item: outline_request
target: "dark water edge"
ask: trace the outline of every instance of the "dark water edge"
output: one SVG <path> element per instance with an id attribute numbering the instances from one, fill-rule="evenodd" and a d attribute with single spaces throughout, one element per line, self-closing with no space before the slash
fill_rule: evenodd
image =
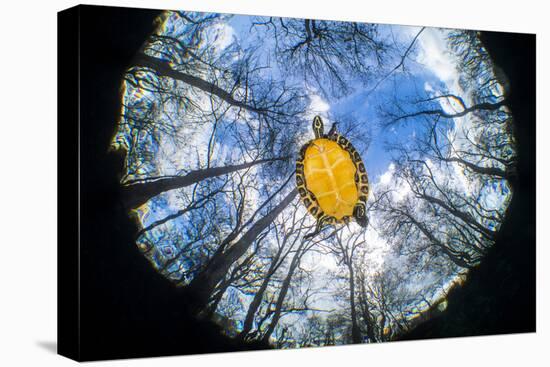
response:
<path id="1" fill-rule="evenodd" d="M 93 360 L 266 349 L 268 345 L 259 343 L 247 344 L 235 341 L 223 335 L 219 327 L 210 321 L 197 320 L 185 311 L 190 297 L 159 274 L 139 251 L 135 243 L 136 226 L 119 204 L 119 180 L 123 172 L 124 156 L 121 152 L 108 152 L 109 146 L 115 131 L 120 109 L 119 89 L 123 73 L 140 47 L 154 29 L 153 22 L 159 12 L 152 10 L 83 6 L 80 10 L 81 69 L 80 144 L 81 212 L 80 287 L 80 360 Z M 75 138 L 59 136 L 60 145 L 67 138 Z"/>
<path id="2" fill-rule="evenodd" d="M 535 127 L 536 123 L 535 108 L 535 72 L 536 68 L 535 35 L 489 32 L 483 32 L 481 38 L 494 63 L 503 70 L 510 84 L 509 106 L 513 115 L 518 157 L 517 177 L 512 183 L 514 193 L 506 217 L 494 246 L 480 265 L 469 273 L 468 280 L 464 286 L 453 289 L 448 298 L 448 306 L 446 311 L 440 315 L 421 324 L 409 333 L 398 338 L 402 340 L 535 332 L 536 327 L 536 268 L 535 223 Z"/>
<path id="3" fill-rule="evenodd" d="M 119 152 L 108 152 L 120 110 L 119 89 L 122 75 L 134 55 L 153 29 L 153 21 L 159 12 L 148 10 L 83 6 L 81 12 L 81 76 L 82 80 L 80 137 L 81 151 L 81 269 L 80 360 L 89 360 L 159 356 L 265 349 L 270 346 L 261 343 L 243 344 L 224 336 L 217 325 L 191 317 L 185 312 L 190 297 L 160 275 L 141 254 L 135 245 L 134 236 L 138 229 L 118 203 L 119 178 L 123 171 L 124 156 Z M 508 215 L 496 244 L 482 265 L 471 273 L 465 286 L 450 294 L 447 312 L 420 325 L 401 340 L 535 331 L 535 258 L 534 107 L 534 39 L 513 35 L 511 40 L 497 34 L 486 34 L 484 40 L 495 61 L 509 77 L 513 92 L 509 102 L 517 122 L 516 131 L 519 148 L 518 178 Z M 521 64 L 508 65 L 509 53 L 521 55 Z M 68 137 L 64 137 L 60 127 L 59 145 Z M 500 42 L 505 42 L 506 48 L 500 48 Z"/>

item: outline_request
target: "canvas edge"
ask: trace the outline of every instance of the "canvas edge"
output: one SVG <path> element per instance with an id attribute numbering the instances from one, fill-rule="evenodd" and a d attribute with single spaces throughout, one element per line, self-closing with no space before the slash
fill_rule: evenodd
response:
<path id="1" fill-rule="evenodd" d="M 57 13 L 57 42 L 58 69 L 57 84 L 58 88 L 57 113 L 58 144 L 57 149 L 57 177 L 58 181 L 57 192 L 58 196 L 57 227 L 58 238 L 57 249 L 58 268 L 57 273 L 57 300 L 58 304 L 57 315 L 57 353 L 74 360 L 80 360 L 80 314 L 79 310 L 80 296 L 79 292 L 80 248 L 79 230 L 80 226 L 80 203 L 79 177 L 80 173 L 79 150 L 79 55 L 80 33 L 80 6 L 76 6 Z"/>

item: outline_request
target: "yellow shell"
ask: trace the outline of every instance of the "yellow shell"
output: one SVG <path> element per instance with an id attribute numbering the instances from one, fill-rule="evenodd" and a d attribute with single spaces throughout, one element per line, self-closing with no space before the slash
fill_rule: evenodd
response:
<path id="1" fill-rule="evenodd" d="M 308 189 L 314 194 L 321 209 L 327 215 L 332 216 L 338 221 L 353 214 L 353 209 L 358 199 L 358 193 L 355 178 L 356 168 L 348 152 L 341 147 L 336 142 L 323 138 L 314 140 L 307 149 L 305 153 L 304 166 L 304 175 L 306 179 Z"/>

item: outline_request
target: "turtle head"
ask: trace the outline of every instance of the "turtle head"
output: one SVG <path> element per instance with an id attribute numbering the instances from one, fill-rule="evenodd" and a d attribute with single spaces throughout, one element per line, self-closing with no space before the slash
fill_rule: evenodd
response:
<path id="1" fill-rule="evenodd" d="M 324 128 L 323 129 L 323 124 L 322 120 L 320 116 L 315 116 L 313 120 L 313 122 L 312 126 L 315 136 L 317 139 L 322 137 Z"/>
<path id="2" fill-rule="evenodd" d="M 361 227 L 366 228 L 368 225 L 369 221 L 366 214 L 366 208 L 365 203 L 361 202 L 360 202 L 355 205 L 355 206 L 353 210 L 353 216 L 357 222 Z"/>

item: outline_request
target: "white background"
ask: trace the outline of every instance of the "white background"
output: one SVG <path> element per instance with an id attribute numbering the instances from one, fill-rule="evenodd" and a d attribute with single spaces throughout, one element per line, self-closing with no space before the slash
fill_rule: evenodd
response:
<path id="1" fill-rule="evenodd" d="M 2 4 L 0 23 L 0 107 L 0 196 L 0 366 L 63 366 L 75 363 L 55 354 L 56 330 L 56 228 L 57 178 L 56 151 L 57 143 L 56 116 L 56 12 L 72 6 L 75 2 L 58 0 L 48 2 L 9 0 Z M 548 197 L 547 193 L 548 144 L 541 139 L 548 137 L 548 114 L 543 110 L 549 97 L 547 90 L 549 72 L 544 67 L 550 65 L 548 58 L 549 42 L 548 12 L 543 1 L 527 0 L 410 1 L 405 0 L 369 1 L 340 0 L 331 2 L 288 0 L 233 0 L 219 3 L 213 0 L 159 1 L 135 1 L 92 2 L 96 4 L 211 11 L 246 14 L 275 15 L 416 25 L 421 25 L 537 33 L 537 239 L 537 332 L 531 334 L 424 341 L 286 351 L 238 353 L 102 362 L 96 364 L 103 366 L 147 365 L 170 366 L 192 365 L 211 366 L 229 365 L 260 366 L 327 365 L 338 366 L 356 364 L 363 366 L 388 365 L 458 366 L 486 364 L 492 366 L 522 366 L 541 365 L 550 361 L 550 329 L 548 311 L 549 272 L 544 266 L 550 266 L 547 245 L 548 236 L 540 231 L 548 220 Z"/>

